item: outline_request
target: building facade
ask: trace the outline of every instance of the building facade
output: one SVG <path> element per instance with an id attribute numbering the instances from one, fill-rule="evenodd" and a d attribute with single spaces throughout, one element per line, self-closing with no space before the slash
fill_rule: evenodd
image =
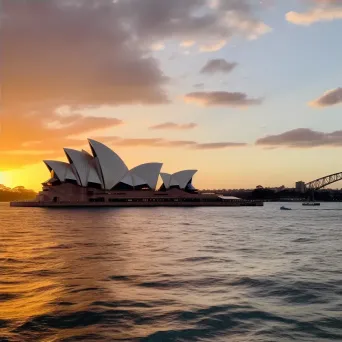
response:
<path id="1" fill-rule="evenodd" d="M 306 191 L 306 183 L 302 181 L 297 181 L 295 185 L 295 188 L 296 192 L 303 193 L 307 192 Z"/>

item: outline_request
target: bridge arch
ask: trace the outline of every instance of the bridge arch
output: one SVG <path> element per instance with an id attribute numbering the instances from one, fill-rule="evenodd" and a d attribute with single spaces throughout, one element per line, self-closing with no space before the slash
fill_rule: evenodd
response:
<path id="1" fill-rule="evenodd" d="M 338 173 L 333 174 L 322 177 L 312 181 L 308 183 L 306 183 L 306 189 L 309 190 L 318 190 L 327 186 L 331 184 L 342 180 L 342 172 L 338 172 Z"/>

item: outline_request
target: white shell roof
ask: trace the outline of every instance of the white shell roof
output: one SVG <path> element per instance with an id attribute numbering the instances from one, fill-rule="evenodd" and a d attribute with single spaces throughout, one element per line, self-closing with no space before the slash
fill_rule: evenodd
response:
<path id="1" fill-rule="evenodd" d="M 170 186 L 178 186 L 183 190 L 191 180 L 197 170 L 185 170 L 177 172 L 173 174 L 164 173 L 160 173 L 163 163 L 146 163 L 129 170 L 121 158 L 113 151 L 105 145 L 92 139 L 88 139 L 93 155 L 84 150 L 80 151 L 67 148 L 64 149 L 70 164 L 64 162 L 48 160 L 44 161 L 50 171 L 54 171 L 55 175 L 62 182 L 68 179 L 77 181 L 78 184 L 85 187 L 90 183 L 101 184 L 103 189 L 110 190 L 114 188 L 120 182 L 133 186 L 147 185 L 152 189 L 156 189 L 159 175 L 160 175 L 166 188 L 170 188 Z"/>
<path id="2" fill-rule="evenodd" d="M 71 165 L 67 163 L 59 161 L 48 160 L 44 160 L 44 162 L 50 171 L 54 171 L 55 174 L 61 182 L 64 182 L 66 179 L 78 181 L 74 173 L 73 172 Z"/>
<path id="3" fill-rule="evenodd" d="M 136 167 L 130 170 L 121 181 L 121 182 L 134 187 L 143 185 L 147 184 L 151 189 L 155 189 L 157 184 L 160 171 L 162 164 L 158 163 L 146 163 L 148 164 L 143 164 Z"/>
<path id="4" fill-rule="evenodd" d="M 147 184 L 146 180 L 145 180 L 134 174 L 130 171 L 126 174 L 126 175 L 121 181 L 121 182 L 131 186 L 133 187 Z"/>
<path id="5" fill-rule="evenodd" d="M 64 150 L 69 160 L 69 162 L 73 164 L 75 168 L 75 172 L 78 177 L 80 181 L 80 185 L 86 187 L 88 183 L 89 164 L 87 159 L 86 159 L 84 154 L 81 152 L 76 150 L 65 148 Z"/>
<path id="6" fill-rule="evenodd" d="M 127 175 L 120 181 L 123 183 L 133 187 L 133 182 L 132 175 L 129 173 L 125 174 Z"/>
<path id="7" fill-rule="evenodd" d="M 183 189 L 184 189 L 192 178 L 197 172 L 197 170 L 184 170 L 173 174 L 172 177 L 171 183 L 175 180 L 177 181 L 180 188 Z"/>
<path id="8" fill-rule="evenodd" d="M 197 171 L 198 170 L 184 170 L 178 172 L 171 175 L 166 173 L 162 173 L 160 174 L 162 178 L 165 187 L 168 188 L 172 186 L 178 186 L 182 189 L 184 189 L 191 180 Z"/>
<path id="9" fill-rule="evenodd" d="M 95 166 L 93 161 L 93 157 L 86 152 L 74 150 L 75 149 L 69 149 L 65 148 L 64 150 L 69 160 L 75 168 L 75 172 L 79 179 L 80 185 L 84 186 L 84 187 L 88 186 L 88 182 L 96 183 L 101 184 L 100 179 L 96 171 Z"/>
<path id="10" fill-rule="evenodd" d="M 160 173 L 160 175 L 163 181 L 163 183 L 165 187 L 165 188 L 169 188 L 170 187 L 171 175 L 172 174 L 164 173 Z"/>
<path id="11" fill-rule="evenodd" d="M 143 180 L 145 182 L 142 184 L 136 184 L 136 180 L 134 186 L 146 184 L 152 189 L 155 189 L 157 185 L 159 175 L 163 164 L 161 163 L 146 163 L 141 165 L 140 165 L 130 170 L 130 173 L 137 179 Z"/>
<path id="12" fill-rule="evenodd" d="M 94 156 L 97 160 L 98 164 L 97 165 L 103 179 L 103 185 L 106 190 L 110 190 L 124 178 L 128 171 L 127 167 L 121 158 L 113 151 L 109 148 L 103 144 L 94 140 L 89 139 L 89 143 L 92 149 Z"/>
<path id="13" fill-rule="evenodd" d="M 180 186 L 179 182 L 178 181 L 178 180 L 171 176 L 170 183 L 169 182 L 169 187 L 176 186 Z"/>
<path id="14" fill-rule="evenodd" d="M 139 186 L 147 184 L 147 181 L 146 180 L 141 178 L 135 174 L 133 172 L 132 177 L 134 187 L 135 186 Z"/>
<path id="15" fill-rule="evenodd" d="M 65 179 L 72 180 L 76 180 L 79 185 L 78 177 L 75 174 L 73 169 L 70 164 L 66 171 L 66 174 Z"/>
<path id="16" fill-rule="evenodd" d="M 96 169 L 96 162 L 92 155 L 87 152 L 88 151 L 82 150 L 82 154 L 83 153 L 85 158 L 87 159 L 89 167 L 88 182 L 89 184 L 89 182 L 103 185 L 99 175 Z"/>

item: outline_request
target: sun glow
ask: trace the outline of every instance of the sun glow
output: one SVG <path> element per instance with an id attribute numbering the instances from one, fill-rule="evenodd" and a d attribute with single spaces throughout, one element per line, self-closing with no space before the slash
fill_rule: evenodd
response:
<path id="1" fill-rule="evenodd" d="M 12 180 L 10 174 L 7 172 L 0 172 L 0 185 L 4 185 L 10 187 L 11 187 L 12 183 Z"/>
<path id="2" fill-rule="evenodd" d="M 20 169 L 5 171 L 0 172 L 0 184 L 4 185 L 8 187 L 13 188 L 17 186 L 23 186 L 28 189 L 36 190 L 40 190 L 42 180 L 46 180 L 48 178 L 48 173 L 44 165 L 36 164 L 37 165 L 32 165 L 24 167 Z"/>

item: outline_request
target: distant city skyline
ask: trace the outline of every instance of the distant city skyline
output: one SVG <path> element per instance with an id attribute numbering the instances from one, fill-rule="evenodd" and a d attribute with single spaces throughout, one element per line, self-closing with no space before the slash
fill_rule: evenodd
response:
<path id="1" fill-rule="evenodd" d="M 342 121 L 340 113 L 342 101 L 341 66 L 342 48 L 338 42 L 338 35 L 342 28 L 342 1 L 330 0 L 249 1 L 245 0 L 194 0 L 180 1 L 158 0 L 107 0 L 76 3 L 64 0 L 14 2 L 10 0 L 2 0 L 0 4 L 2 66 L 1 87 L 2 103 L 0 141 L 0 183 L 10 187 L 21 186 L 39 191 L 42 182 L 50 178 L 41 159 L 65 160 L 62 147 L 81 149 L 85 147 L 85 137 L 95 138 L 113 148 L 132 168 L 147 160 L 164 163 L 164 170 L 175 172 L 180 169 L 199 169 L 193 184 L 199 188 L 254 188 L 260 184 L 266 187 L 284 186 L 293 187 L 297 180 L 309 181 L 342 170 L 340 155 L 342 143 Z"/>

